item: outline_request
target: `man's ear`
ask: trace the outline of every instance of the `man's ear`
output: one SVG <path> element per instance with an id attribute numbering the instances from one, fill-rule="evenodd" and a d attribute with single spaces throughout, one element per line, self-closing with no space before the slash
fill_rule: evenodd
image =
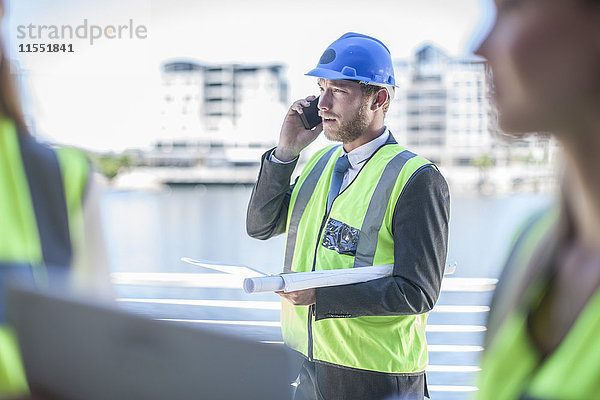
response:
<path id="1" fill-rule="evenodd" d="M 377 108 L 381 108 L 385 104 L 388 99 L 389 94 L 388 93 L 386 89 L 382 88 L 377 92 L 372 105 L 372 110 L 376 110 Z"/>

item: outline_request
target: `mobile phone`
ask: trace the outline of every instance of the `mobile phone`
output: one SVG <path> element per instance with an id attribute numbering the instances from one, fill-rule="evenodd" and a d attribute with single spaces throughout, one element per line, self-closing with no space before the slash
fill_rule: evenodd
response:
<path id="1" fill-rule="evenodd" d="M 318 114 L 318 107 L 319 97 L 311 101 L 309 106 L 303 108 L 303 114 L 298 114 L 302 122 L 305 129 L 312 129 L 318 125 L 322 122 L 322 118 Z"/>

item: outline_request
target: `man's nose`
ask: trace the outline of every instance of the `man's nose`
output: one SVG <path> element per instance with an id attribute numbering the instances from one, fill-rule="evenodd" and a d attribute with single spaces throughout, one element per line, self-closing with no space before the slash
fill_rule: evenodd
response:
<path id="1" fill-rule="evenodd" d="M 331 97 L 327 90 L 324 90 L 321 94 L 319 98 L 318 106 L 319 110 L 327 111 L 331 109 Z"/>

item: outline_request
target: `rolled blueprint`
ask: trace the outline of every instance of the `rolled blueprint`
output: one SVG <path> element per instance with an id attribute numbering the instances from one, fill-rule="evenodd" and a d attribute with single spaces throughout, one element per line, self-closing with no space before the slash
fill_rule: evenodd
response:
<path id="1" fill-rule="evenodd" d="M 376 266 L 316 271 L 292 273 L 246 278 L 244 281 L 244 290 L 248 293 L 282 290 L 288 292 L 312 288 L 342 285 L 364 282 L 392 275 L 393 265 L 382 265 Z"/>
<path id="2" fill-rule="evenodd" d="M 284 289 L 285 285 L 284 279 L 282 275 L 269 275 L 267 276 L 248 278 L 244 279 L 243 286 L 245 293 L 263 292 L 274 291 L 279 291 Z"/>
<path id="3" fill-rule="evenodd" d="M 364 282 L 393 275 L 393 264 L 340 269 L 324 270 L 307 272 L 287 273 L 276 275 L 267 275 L 260 271 L 243 265 L 223 264 L 183 257 L 181 260 L 197 266 L 204 267 L 231 275 L 232 279 L 244 277 L 243 288 L 246 293 L 277 291 L 289 292 L 311 288 L 343 285 Z M 456 262 L 451 262 L 445 266 L 444 276 L 453 274 L 456 269 Z M 198 274 L 200 278 L 203 274 Z"/>

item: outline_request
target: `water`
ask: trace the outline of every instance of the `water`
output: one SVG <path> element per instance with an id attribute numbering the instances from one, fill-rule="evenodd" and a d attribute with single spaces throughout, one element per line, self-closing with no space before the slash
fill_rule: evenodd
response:
<path id="1" fill-rule="evenodd" d="M 113 272 L 133 272 L 188 273 L 211 272 L 179 261 L 184 256 L 226 263 L 244 264 L 269 273 L 281 272 L 284 243 L 283 236 L 264 241 L 249 238 L 245 231 L 245 212 L 251 189 L 247 187 L 200 186 L 174 189 L 161 192 L 108 191 L 103 197 L 103 217 Z M 172 319 L 232 332 L 258 340 L 280 341 L 278 296 L 272 293 L 246 294 L 235 288 L 185 287 L 179 285 L 117 285 L 116 291 L 123 308 L 154 318 Z M 436 310 L 430 314 L 427 336 L 430 347 L 430 368 L 428 378 L 433 399 L 465 399 L 472 390 L 480 356 L 487 315 L 486 308 L 492 296 L 491 290 L 476 291 L 476 286 L 442 291 Z M 530 194 L 498 197 L 452 196 L 448 260 L 456 260 L 458 267 L 452 278 L 497 278 L 515 231 L 531 213 L 550 203 L 550 196 Z M 248 301 L 260 301 L 262 306 L 248 306 Z"/>
<path id="2" fill-rule="evenodd" d="M 212 260 L 217 262 L 246 264 L 270 273 L 280 272 L 282 265 L 284 240 L 283 235 L 263 242 L 247 236 L 245 229 L 245 216 L 251 188 L 243 186 L 200 186 L 178 188 L 162 192 L 108 191 L 103 197 L 103 216 L 108 248 L 114 271 L 144 272 L 198 272 L 198 268 L 179 261 L 182 256 Z M 522 194 L 501 197 L 457 196 L 451 198 L 451 212 L 448 259 L 458 261 L 455 277 L 496 277 L 499 273 L 508 246 L 515 231 L 529 214 L 549 203 L 550 199 L 547 195 Z"/>
<path id="3" fill-rule="evenodd" d="M 228 263 L 240 263 L 256 267 L 265 272 L 280 273 L 284 239 L 280 237 L 267 241 L 261 241 L 250 238 L 245 232 L 245 215 L 251 189 L 244 186 L 200 186 L 196 188 L 178 188 L 157 193 L 129 191 L 112 191 L 105 194 L 103 219 L 109 239 L 108 244 L 114 271 L 199 272 L 199 268 L 179 261 L 184 256 Z"/>

